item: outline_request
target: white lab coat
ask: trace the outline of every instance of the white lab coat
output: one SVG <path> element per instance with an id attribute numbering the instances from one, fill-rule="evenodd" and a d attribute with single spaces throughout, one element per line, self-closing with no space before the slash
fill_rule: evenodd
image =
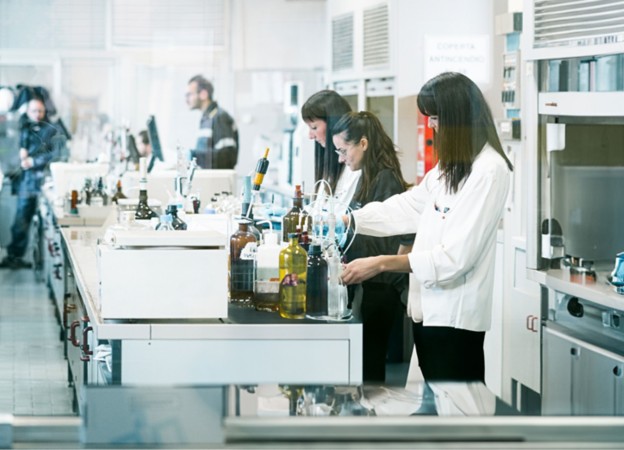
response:
<path id="1" fill-rule="evenodd" d="M 409 280 L 420 282 L 420 299 L 424 326 L 446 326 L 475 331 L 486 331 L 490 328 L 494 274 L 496 234 L 509 188 L 510 172 L 504 159 L 491 146 L 486 146 L 475 159 L 470 176 L 464 180 L 457 193 L 448 193 L 437 166 L 430 171 L 419 185 L 404 193 L 394 196 L 383 202 L 371 203 L 353 213 L 357 233 L 378 236 L 417 233 L 412 251 L 408 256 L 412 275 Z M 414 292 L 410 292 L 409 308 L 413 318 L 417 320 L 420 312 Z"/>

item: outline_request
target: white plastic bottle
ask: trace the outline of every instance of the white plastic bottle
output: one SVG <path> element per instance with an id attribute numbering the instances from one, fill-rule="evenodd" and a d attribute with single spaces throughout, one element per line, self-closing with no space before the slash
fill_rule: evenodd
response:
<path id="1" fill-rule="evenodd" d="M 264 311 L 277 311 L 279 304 L 279 254 L 284 246 L 278 244 L 278 233 L 271 230 L 264 233 L 264 243 L 258 246 L 256 253 L 256 281 L 254 287 L 254 300 L 256 309 Z"/>

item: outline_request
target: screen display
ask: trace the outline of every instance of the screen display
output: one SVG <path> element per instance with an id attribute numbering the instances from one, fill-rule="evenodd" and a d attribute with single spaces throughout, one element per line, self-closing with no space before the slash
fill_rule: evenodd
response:
<path id="1" fill-rule="evenodd" d="M 152 154 L 153 158 L 157 158 L 161 161 L 164 161 L 164 159 L 158 133 L 155 117 L 152 115 L 150 115 L 147 121 L 147 128 L 148 136 L 152 150 Z"/>

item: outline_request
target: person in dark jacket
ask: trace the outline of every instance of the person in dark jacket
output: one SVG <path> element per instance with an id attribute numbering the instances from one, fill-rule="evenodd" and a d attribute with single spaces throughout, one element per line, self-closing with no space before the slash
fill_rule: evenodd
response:
<path id="1" fill-rule="evenodd" d="M 11 241 L 7 248 L 7 255 L 0 263 L 0 268 L 20 269 L 30 267 L 29 263 L 23 260 L 28 244 L 30 224 L 36 211 L 38 197 L 48 164 L 54 159 L 58 151 L 59 132 L 57 128 L 48 123 L 45 105 L 42 98 L 35 96 L 29 101 L 25 114 L 20 117 L 20 136 L 19 143 L 20 171 L 12 175 L 12 191 L 17 197 L 17 209 L 15 219 L 11 229 Z"/>
<path id="2" fill-rule="evenodd" d="M 378 202 L 405 191 L 409 186 L 402 175 L 396 149 L 390 137 L 386 134 L 380 121 L 373 113 L 363 111 L 347 113 L 332 127 L 332 139 L 337 151 L 350 169 L 355 171 L 361 169 L 362 173 L 350 206 L 354 211 L 371 202 Z M 361 318 L 363 326 L 363 381 L 368 382 L 384 382 L 386 357 L 390 335 L 395 319 L 402 309 L 401 293 L 408 285 L 408 276 L 404 273 L 382 273 L 363 282 L 362 290 Z M 411 245 L 414 235 L 382 237 L 384 238 L 356 235 L 351 245 L 346 248 L 346 260 L 350 261 L 371 256 L 397 254 L 401 245 Z"/>
<path id="3" fill-rule="evenodd" d="M 199 109 L 202 113 L 196 148 L 191 153 L 192 157 L 196 157 L 199 166 L 208 169 L 233 169 L 237 163 L 239 139 L 237 126 L 233 118 L 213 100 L 214 86 L 200 74 L 190 78 L 187 88 L 186 99 L 188 106 L 192 109 Z"/>

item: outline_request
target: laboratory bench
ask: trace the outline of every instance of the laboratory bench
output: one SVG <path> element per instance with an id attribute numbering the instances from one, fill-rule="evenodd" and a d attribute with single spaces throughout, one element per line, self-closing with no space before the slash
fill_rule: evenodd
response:
<path id="1" fill-rule="evenodd" d="M 97 242 L 104 232 L 99 227 L 70 227 L 61 229 L 66 265 L 66 291 L 62 315 L 67 336 L 67 354 L 72 380 L 76 388 L 77 409 L 86 401 L 84 385 L 141 385 L 150 386 L 279 383 L 356 385 L 362 383 L 362 339 L 361 324 L 354 319 L 344 322 L 282 319 L 277 313 L 260 312 L 248 307 L 229 305 L 227 317 L 211 319 L 110 320 L 101 318 L 98 299 L 101 290 L 96 252 Z M 206 301 L 210 301 L 210 286 L 205 284 Z M 150 308 L 150 298 L 144 298 L 145 308 Z M 207 283 L 211 275 L 207 274 L 201 282 Z"/>

